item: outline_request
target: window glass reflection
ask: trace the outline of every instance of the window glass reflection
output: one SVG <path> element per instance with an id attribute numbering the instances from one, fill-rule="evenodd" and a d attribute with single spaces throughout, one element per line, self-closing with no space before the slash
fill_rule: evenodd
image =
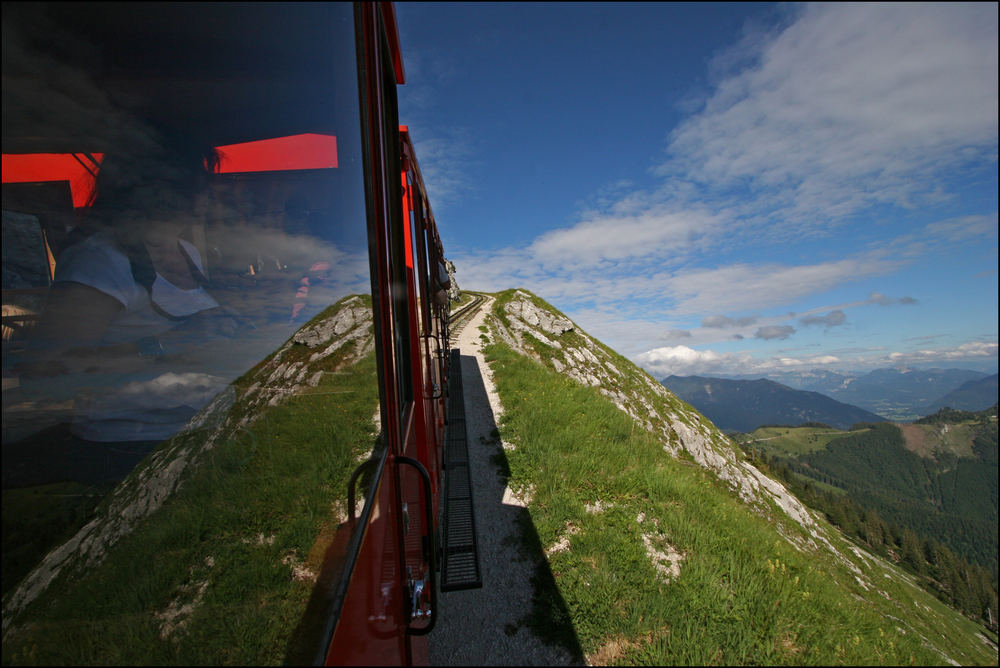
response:
<path id="1" fill-rule="evenodd" d="M 205 591 L 244 591 L 246 596 L 214 599 L 206 593 L 186 628 L 201 628 L 187 661 L 259 663 L 285 651 L 317 577 L 336 580 L 353 526 L 347 516 L 347 481 L 359 463 L 378 455 L 379 415 L 352 12 L 350 5 L 298 5 L 295 12 L 275 5 L 143 5 L 128 4 L 76 7 L 72 5 L 4 7 L 3 364 L 3 574 L 6 661 L 60 663 L 92 661 L 71 638 L 97 634 L 112 652 L 97 662 L 149 662 L 149 647 L 192 632 L 163 621 L 178 592 L 207 581 Z M 279 617 L 288 628 L 268 654 L 231 655 L 222 627 L 227 623 L 263 629 Z M 111 572 L 128 592 L 114 594 L 94 585 Z M 365 475 L 355 490 L 360 503 L 369 503 L 373 481 Z M 284 574 L 270 579 L 249 576 L 256 569 Z M 17 622 L 19 632 L 7 635 L 7 621 Z"/>

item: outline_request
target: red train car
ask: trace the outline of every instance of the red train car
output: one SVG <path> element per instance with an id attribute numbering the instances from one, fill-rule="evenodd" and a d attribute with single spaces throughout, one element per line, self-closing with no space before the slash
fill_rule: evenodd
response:
<path id="1" fill-rule="evenodd" d="M 434 628 L 441 547 L 449 395 L 448 282 L 443 249 L 407 127 L 399 125 L 396 90 L 404 75 L 392 3 L 31 3 L 4 4 L 3 199 L 3 477 L 5 506 L 26 494 L 58 494 L 68 489 L 107 493 L 122 482 L 170 474 L 176 452 L 206 452 L 224 428 L 206 426 L 221 410 L 228 426 L 238 413 L 286 404 L 286 394 L 351 394 L 328 378 L 354 374 L 372 357 L 378 400 L 367 409 L 328 396 L 315 430 L 327 435 L 341 412 L 376 409 L 372 442 L 348 441 L 332 465 L 343 516 L 313 545 L 323 563 L 288 660 L 335 664 L 418 664 L 427 662 L 426 634 Z M 5 508 L 4 552 L 28 554 L 21 562 L 4 562 L 4 634 L 39 596 L 38 570 L 51 569 L 53 539 L 25 549 L 26 532 L 9 531 Z M 43 519 L 19 514 L 19 526 Z M 324 351 L 308 348 L 323 336 Z M 72 586 L 54 577 L 52 587 Z"/>

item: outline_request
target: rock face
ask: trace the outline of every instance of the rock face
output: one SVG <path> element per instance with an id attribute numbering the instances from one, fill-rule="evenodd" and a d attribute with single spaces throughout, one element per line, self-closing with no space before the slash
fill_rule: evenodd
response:
<path id="1" fill-rule="evenodd" d="M 453 301 L 457 301 L 460 298 L 461 290 L 455 277 L 456 271 L 455 265 L 450 260 L 445 260 L 445 265 L 450 282 L 449 299 Z"/>
<path id="2" fill-rule="evenodd" d="M 519 290 L 502 306 L 503 317 L 493 316 L 490 323 L 498 338 L 521 353 L 532 357 L 582 384 L 596 387 L 621 410 L 646 429 L 660 438 L 664 449 L 675 456 L 685 453 L 726 483 L 756 512 L 775 521 L 781 531 L 782 516 L 802 526 L 811 539 L 808 545 L 796 544 L 801 549 L 815 549 L 820 545 L 836 551 L 807 508 L 781 485 L 741 459 L 733 443 L 710 422 L 642 370 L 593 339 L 560 314 L 526 292 Z M 782 531 L 791 540 L 791 532 Z"/>
<path id="3" fill-rule="evenodd" d="M 163 444 L 116 487 L 104 512 L 85 525 L 69 540 L 50 552 L 3 602 L 3 626 L 5 630 L 18 613 L 41 594 L 57 576 L 93 566 L 101 562 L 108 549 L 133 530 L 139 522 L 159 508 L 183 485 L 187 472 L 218 444 L 257 420 L 269 406 L 274 406 L 301 392 L 318 385 L 324 371 L 313 368 L 319 361 L 341 352 L 335 371 L 352 365 L 370 352 L 374 344 L 371 307 L 358 295 L 343 300 L 312 320 L 239 383 L 246 388 L 241 391 L 231 384 L 195 416 L 179 433 Z M 312 353 L 304 360 L 303 347 Z"/>

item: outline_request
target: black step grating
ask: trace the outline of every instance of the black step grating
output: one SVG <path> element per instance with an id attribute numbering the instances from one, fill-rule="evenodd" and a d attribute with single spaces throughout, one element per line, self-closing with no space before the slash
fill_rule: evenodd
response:
<path id="1" fill-rule="evenodd" d="M 467 476 L 449 476 L 448 480 L 449 484 L 449 489 L 448 493 L 450 497 L 457 499 L 467 499 L 471 497 L 470 483 Z"/>
<path id="2" fill-rule="evenodd" d="M 445 453 L 445 486 L 443 559 L 440 588 L 442 592 L 478 588 L 482 587 L 469 463 L 468 446 L 459 349 L 451 349 L 448 418 Z"/>
<path id="3" fill-rule="evenodd" d="M 445 458 L 447 463 L 445 467 L 460 465 L 468 466 L 467 443 L 463 442 L 457 443 L 449 440 L 446 449 Z M 449 425 L 449 429 L 453 429 L 454 425 Z"/>

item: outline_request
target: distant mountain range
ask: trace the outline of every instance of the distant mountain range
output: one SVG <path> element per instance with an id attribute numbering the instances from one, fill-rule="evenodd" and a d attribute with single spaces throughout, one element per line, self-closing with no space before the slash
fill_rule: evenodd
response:
<path id="1" fill-rule="evenodd" d="M 978 411 L 983 410 L 997 403 L 998 399 L 998 373 L 984 378 L 967 382 L 925 408 L 924 414 L 929 415 L 945 407 L 969 411 Z"/>
<path id="2" fill-rule="evenodd" d="M 695 407 L 723 431 L 749 432 L 765 424 L 799 425 L 808 422 L 820 422 L 839 429 L 847 429 L 857 422 L 880 422 L 886 419 L 877 414 L 836 400 L 819 392 L 798 390 L 767 379 L 747 380 L 724 379 L 693 376 L 685 377 L 671 376 L 660 381 L 681 399 Z"/>
<path id="3" fill-rule="evenodd" d="M 768 374 L 769 379 L 794 389 L 821 393 L 838 401 L 865 409 L 891 420 L 909 421 L 934 412 L 944 405 L 965 410 L 983 410 L 997 402 L 997 381 L 994 373 L 992 382 L 977 383 L 989 377 L 985 373 L 963 369 L 929 369 L 884 368 L 865 373 L 840 372 L 818 369 L 801 372 L 784 372 Z M 973 384 L 952 398 L 949 394 L 964 387 L 967 382 Z M 759 376 L 735 376 L 741 381 Z"/>

